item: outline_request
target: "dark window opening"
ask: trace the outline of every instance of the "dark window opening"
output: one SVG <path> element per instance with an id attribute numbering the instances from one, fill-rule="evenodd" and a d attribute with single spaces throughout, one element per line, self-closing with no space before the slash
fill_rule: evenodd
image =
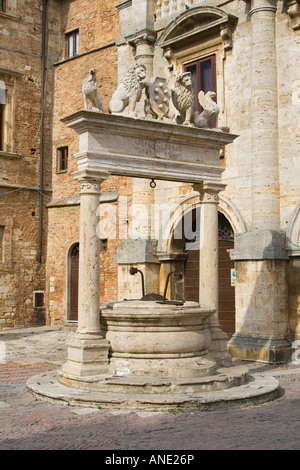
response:
<path id="1" fill-rule="evenodd" d="M 5 105 L 0 103 L 0 151 L 4 151 L 4 137 L 5 119 Z"/>
<path id="2" fill-rule="evenodd" d="M 0 0 L 0 11 L 5 12 L 6 12 L 6 0 Z"/>
<path id="3" fill-rule="evenodd" d="M 68 147 L 62 147 L 57 149 L 57 172 L 63 172 L 67 171 L 68 167 Z"/>
<path id="4" fill-rule="evenodd" d="M 0 226 L 0 262 L 3 262 L 3 252 L 4 236 L 4 228 L 5 228 L 4 226 Z"/>
<path id="5" fill-rule="evenodd" d="M 40 308 L 44 307 L 44 292 L 34 292 L 34 307 L 36 308 Z"/>
<path id="6" fill-rule="evenodd" d="M 67 58 L 70 58 L 75 56 L 78 55 L 79 51 L 79 31 L 78 29 L 66 34 L 66 54 Z"/>

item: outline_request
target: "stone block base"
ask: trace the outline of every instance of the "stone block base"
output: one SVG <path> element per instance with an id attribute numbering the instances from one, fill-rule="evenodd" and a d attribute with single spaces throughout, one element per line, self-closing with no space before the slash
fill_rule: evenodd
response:
<path id="1" fill-rule="evenodd" d="M 109 360 L 108 359 L 109 343 L 107 340 L 100 337 L 85 339 L 81 337 L 75 337 L 68 345 L 68 356 L 67 361 L 62 368 L 63 375 L 78 377 L 82 377 L 102 375 L 107 373 Z"/>
<path id="2" fill-rule="evenodd" d="M 210 327 L 211 339 L 210 350 L 210 354 L 219 366 L 230 366 L 232 362 L 232 357 L 229 353 L 227 349 L 227 345 L 228 337 L 226 333 L 222 331 L 219 327 L 213 326 Z"/>
<path id="3" fill-rule="evenodd" d="M 248 335 L 243 335 L 239 333 L 235 333 L 228 344 L 228 350 L 233 357 L 248 360 L 253 360 L 271 363 L 281 363 L 288 362 L 291 358 L 292 351 L 290 343 L 283 338 L 277 338 L 273 336 L 265 337 L 256 337 Z"/>

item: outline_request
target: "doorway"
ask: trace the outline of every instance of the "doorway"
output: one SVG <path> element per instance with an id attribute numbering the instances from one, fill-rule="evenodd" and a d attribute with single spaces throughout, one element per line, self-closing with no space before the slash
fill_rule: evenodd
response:
<path id="1" fill-rule="evenodd" d="M 219 321 L 221 329 L 231 338 L 235 331 L 235 305 L 234 268 L 234 262 L 230 258 L 228 251 L 234 248 L 234 233 L 230 223 L 224 215 L 219 212 L 218 221 L 219 275 Z M 186 250 L 186 255 L 184 291 L 185 300 L 195 301 L 199 302 L 199 248 L 195 249 Z"/>
<path id="2" fill-rule="evenodd" d="M 68 321 L 78 321 L 78 294 L 79 272 L 79 243 L 75 243 L 71 248 L 69 254 L 69 310 Z"/>

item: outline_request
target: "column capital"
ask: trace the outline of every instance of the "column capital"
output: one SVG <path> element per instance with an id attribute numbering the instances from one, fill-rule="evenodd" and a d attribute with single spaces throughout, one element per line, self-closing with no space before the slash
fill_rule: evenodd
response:
<path id="1" fill-rule="evenodd" d="M 205 182 L 201 183 L 197 183 L 193 184 L 193 188 L 195 192 L 196 191 L 200 193 L 200 197 L 201 203 L 213 203 L 218 204 L 219 200 L 219 193 L 223 190 L 224 190 L 226 186 L 225 184 L 210 182 Z"/>
<path id="2" fill-rule="evenodd" d="M 79 179 L 81 191 L 80 189 L 80 194 L 100 194 L 101 183 L 99 181 L 87 180 L 80 180 Z"/>
<path id="3" fill-rule="evenodd" d="M 254 14 L 260 12 L 266 11 L 270 11 L 274 13 L 276 13 L 277 9 L 277 4 L 278 0 L 242 0 L 250 6 L 249 16 L 251 17 Z"/>
<path id="4" fill-rule="evenodd" d="M 136 46 L 142 43 L 143 44 L 154 44 L 156 40 L 157 36 L 156 32 L 148 29 L 143 30 L 127 36 L 125 38 L 128 44 L 134 47 L 138 47 Z"/>
<path id="5" fill-rule="evenodd" d="M 75 180 L 76 179 L 81 185 L 82 189 L 90 189 L 92 188 L 87 186 L 93 186 L 94 184 L 94 189 L 96 190 L 95 184 L 97 186 L 98 184 L 100 191 L 100 187 L 102 183 L 102 182 L 109 178 L 110 175 L 108 173 L 96 172 L 90 170 L 84 169 L 73 174 Z"/>

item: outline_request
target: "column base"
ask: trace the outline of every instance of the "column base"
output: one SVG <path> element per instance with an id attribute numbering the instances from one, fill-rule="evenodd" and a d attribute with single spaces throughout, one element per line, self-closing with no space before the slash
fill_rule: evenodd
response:
<path id="1" fill-rule="evenodd" d="M 228 338 L 227 334 L 223 331 L 217 326 L 210 327 L 211 339 L 210 350 L 210 354 L 217 363 L 218 365 L 223 366 L 229 366 L 232 361 L 232 357 L 227 350 L 227 346 Z"/>
<path id="2" fill-rule="evenodd" d="M 240 333 L 235 333 L 228 344 L 228 350 L 233 357 L 248 360 L 253 360 L 271 363 L 284 363 L 290 361 L 292 353 L 291 345 L 285 338 L 277 338 L 273 336 L 265 337 L 257 337 L 248 335 L 244 335 Z"/>
<path id="3" fill-rule="evenodd" d="M 84 335 L 76 335 L 72 341 L 68 344 L 68 355 L 67 362 L 63 365 L 62 370 L 63 375 L 78 377 L 84 377 L 102 375 L 108 373 L 108 367 L 109 361 L 108 357 L 109 347 L 109 342 L 101 336 L 88 335 L 86 338 Z"/>

